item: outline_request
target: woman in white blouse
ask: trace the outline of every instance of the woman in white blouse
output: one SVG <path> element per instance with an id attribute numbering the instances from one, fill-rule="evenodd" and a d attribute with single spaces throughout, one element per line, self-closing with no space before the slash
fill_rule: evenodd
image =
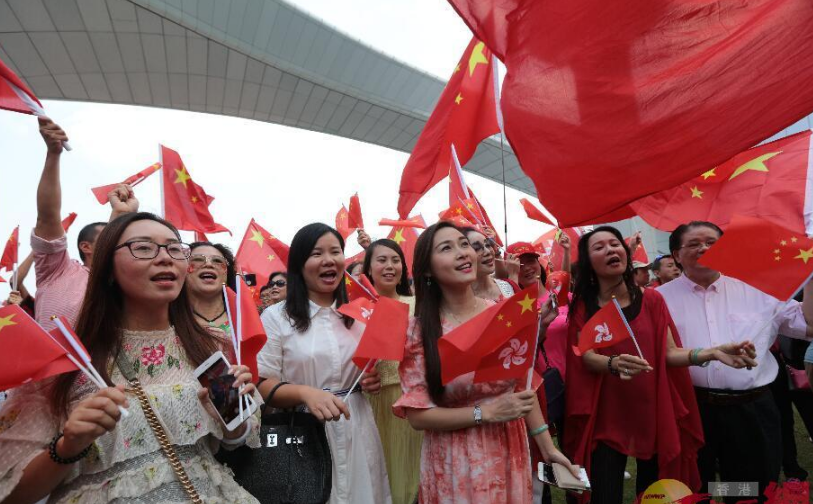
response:
<path id="1" fill-rule="evenodd" d="M 285 302 L 272 305 L 261 316 L 269 340 L 258 356 L 259 376 L 264 379 L 259 388 L 263 398 L 281 381 L 288 382 L 277 390 L 269 406 L 288 408 L 304 405 L 317 419 L 327 422 L 326 431 L 333 461 L 330 504 L 390 504 L 391 500 L 383 453 L 370 405 L 358 389 L 348 390 L 361 373 L 351 359 L 365 326 L 337 312 L 336 308 L 346 301 L 344 241 L 336 230 L 324 224 L 314 223 L 301 228 L 293 239 L 289 253 L 287 297 Z M 373 370 L 361 380 L 361 388 L 367 393 L 377 393 L 380 388 L 380 377 Z"/>

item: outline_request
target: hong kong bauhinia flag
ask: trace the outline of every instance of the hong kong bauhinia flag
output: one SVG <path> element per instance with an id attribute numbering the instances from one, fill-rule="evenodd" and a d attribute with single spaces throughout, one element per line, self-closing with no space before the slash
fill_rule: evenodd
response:
<path id="1" fill-rule="evenodd" d="M 579 335 L 578 346 L 572 348 L 579 357 L 589 350 L 612 346 L 622 341 L 634 336 L 625 318 L 619 303 L 614 298 L 592 316 L 584 325 Z"/>
<path id="2" fill-rule="evenodd" d="M 741 0 L 734 2 L 711 0 L 578 0 L 449 0 L 476 36 L 505 63 L 507 71 L 501 91 L 506 135 L 524 172 L 534 181 L 538 198 L 563 227 L 620 220 L 618 216 L 630 216 L 629 203 L 659 191 L 669 189 L 698 176 L 813 112 L 813 65 L 809 64 L 813 48 L 813 3 L 809 0 Z M 601 217 L 616 211 L 616 218 Z"/>
<path id="3" fill-rule="evenodd" d="M 352 358 L 357 367 L 363 370 L 370 360 L 384 360 L 401 361 L 403 357 L 408 325 L 409 313 L 409 308 L 407 304 L 388 298 L 382 297 L 375 303 L 374 308 L 366 322 L 366 326 Z"/>
<path id="4" fill-rule="evenodd" d="M 202 187 L 193 181 L 189 172 L 177 152 L 161 145 L 161 163 L 163 167 L 163 181 L 162 186 L 164 210 L 164 217 L 179 229 L 207 233 L 231 232 L 226 228 L 215 222 L 208 208 L 214 198 L 205 193 Z"/>
<path id="5" fill-rule="evenodd" d="M 447 176 L 449 172 L 451 147 L 454 143 L 461 164 L 465 165 L 472 157 L 480 141 L 500 131 L 495 90 L 495 62 L 487 46 L 477 39 L 472 39 L 455 69 L 417 141 L 402 174 L 399 192 L 398 212 L 401 219 L 405 219 L 418 201 L 428 190 Z"/>

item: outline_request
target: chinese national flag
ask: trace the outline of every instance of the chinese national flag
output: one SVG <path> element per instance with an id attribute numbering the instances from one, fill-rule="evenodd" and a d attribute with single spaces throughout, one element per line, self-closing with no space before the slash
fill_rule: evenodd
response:
<path id="1" fill-rule="evenodd" d="M 403 360 L 409 317 L 409 308 L 407 304 L 382 296 L 375 304 L 374 310 L 370 316 L 352 359 L 355 365 L 360 369 L 364 369 L 368 362 L 372 360 L 382 360 L 399 361 Z"/>
<path id="2" fill-rule="evenodd" d="M 574 353 L 579 357 L 589 350 L 612 346 L 633 336 L 624 316 L 620 306 L 615 298 L 613 299 L 593 315 L 584 325 L 578 339 L 578 347 L 573 347 Z"/>
<path id="3" fill-rule="evenodd" d="M 813 273 L 813 241 L 801 233 L 795 232 L 764 219 L 736 215 L 732 219 L 725 233 L 714 246 L 703 254 L 698 263 L 740 280 L 782 301 L 790 299 L 803 286 Z"/>
<path id="4" fill-rule="evenodd" d="M 67 217 L 62 220 L 62 224 L 63 230 L 67 233 L 70 227 L 76 219 L 77 215 L 75 212 L 71 212 Z"/>
<path id="5" fill-rule="evenodd" d="M 449 172 L 451 147 L 454 143 L 461 164 L 465 165 L 472 157 L 480 141 L 500 131 L 497 114 L 497 105 L 495 95 L 494 61 L 490 52 L 483 43 L 476 39 L 472 39 L 455 69 L 417 141 L 402 174 L 399 192 L 398 212 L 401 219 L 406 218 L 417 202 L 429 189 L 446 177 Z"/>
<path id="6" fill-rule="evenodd" d="M 421 215 L 418 215 L 405 220 L 382 219 L 378 222 L 380 226 L 400 227 L 411 227 L 425 229 L 426 225 L 424 220 Z"/>
<path id="7" fill-rule="evenodd" d="M 215 222 L 208 208 L 214 198 L 207 195 L 203 188 L 194 182 L 178 153 L 164 146 L 161 146 L 163 173 L 163 190 L 165 218 L 181 230 L 196 231 L 207 233 L 231 232 L 226 228 Z"/>
<path id="8" fill-rule="evenodd" d="M 350 198 L 348 214 L 348 221 L 351 226 L 357 229 L 363 229 L 364 227 L 359 198 L 357 193 Z"/>
<path id="9" fill-rule="evenodd" d="M 524 378 L 533 364 L 533 354 L 538 326 L 534 324 L 530 324 L 519 331 L 502 345 L 481 360 L 475 372 L 474 383 Z"/>
<path id="10" fill-rule="evenodd" d="M 161 163 L 154 163 L 154 164 L 135 174 L 127 178 L 120 183 L 132 186 L 137 185 L 162 167 Z M 108 193 L 114 189 L 119 184 L 110 184 L 97 187 L 91 189 L 99 203 L 103 205 L 108 203 Z"/>
<path id="11" fill-rule="evenodd" d="M 561 270 L 563 265 L 564 257 L 564 250 L 559 241 L 562 233 L 567 234 L 570 239 L 571 245 L 570 249 L 571 255 L 571 264 L 575 264 L 578 260 L 578 243 L 582 232 L 577 228 L 570 228 L 560 229 L 556 228 L 544 234 L 534 242 L 534 245 L 541 245 L 549 257 L 549 260 L 554 270 Z"/>
<path id="12" fill-rule="evenodd" d="M 470 208 L 471 218 L 466 218 L 482 228 L 487 227 L 491 229 L 494 233 L 494 239 L 500 247 L 505 246 L 485 209 L 470 187 L 465 183 L 462 170 L 456 155 L 456 151 L 453 144 L 452 149 L 452 161 L 449 172 L 449 203 L 451 207 L 460 202 L 467 202 L 471 200 L 473 204 Z"/>
<path id="13" fill-rule="evenodd" d="M 393 227 L 387 238 L 396 242 L 401 248 L 404 253 L 407 267 L 407 273 L 411 276 L 415 245 L 419 234 L 416 228 L 426 228 L 425 222 L 421 215 L 417 215 L 408 219 L 418 225 L 406 227 L 398 226 Z"/>
<path id="14" fill-rule="evenodd" d="M 536 307 L 538 292 L 538 285 L 534 284 L 511 297 L 488 308 L 473 318 L 444 335 L 438 342 L 438 348 L 441 364 L 442 383 L 445 385 L 457 377 L 476 370 L 482 365 L 487 367 L 489 362 L 483 362 L 486 358 L 507 342 L 520 331 L 530 325 L 537 326 L 538 314 Z M 530 351 L 527 355 L 534 355 Z"/>
<path id="15" fill-rule="evenodd" d="M 533 203 L 526 198 L 521 198 L 520 202 L 523 207 L 528 218 L 534 220 L 550 225 L 555 227 L 556 226 L 542 211 L 535 207 Z"/>
<path id="16" fill-rule="evenodd" d="M 813 51 L 813 3 L 808 0 L 742 0 L 734 3 L 711 0 L 632 0 L 624 2 L 555 0 L 449 0 L 471 29 L 506 65 L 501 104 L 506 134 L 523 170 L 535 182 L 538 198 L 563 227 L 588 224 L 645 196 L 677 186 L 705 172 L 808 115 L 813 109 L 813 65 L 806 64 Z"/>
<path id="17" fill-rule="evenodd" d="M 439 213 L 439 220 L 451 220 L 457 218 L 465 219 L 466 225 L 473 227 L 477 226 L 478 220 L 475 215 L 476 209 L 476 202 L 472 199 L 450 202 L 450 207 Z"/>
<path id="18" fill-rule="evenodd" d="M 255 220 L 251 219 L 235 257 L 236 261 L 244 272 L 253 273 L 257 276 L 258 285 L 262 286 L 267 283 L 271 273 L 278 271 L 286 271 L 289 247 L 260 226 Z"/>
<path id="19" fill-rule="evenodd" d="M 546 284 L 546 290 L 555 295 L 558 306 L 567 306 L 569 301 L 568 295 L 571 281 L 571 276 L 569 272 L 563 271 L 554 271 L 547 275 Z"/>
<path id="20" fill-rule="evenodd" d="M 345 272 L 345 285 L 349 301 L 353 301 L 357 299 L 367 299 L 371 301 L 376 301 L 379 297 L 377 292 L 370 281 L 364 274 L 360 274 L 358 278 L 355 278 Z"/>
<path id="21" fill-rule="evenodd" d="M 66 357 L 66 351 L 58 346 L 39 325 L 16 304 L 0 308 L 0 390 L 7 390 L 32 381 L 38 381 L 55 375 L 77 370 L 76 366 Z"/>
<path id="22" fill-rule="evenodd" d="M 647 252 L 645 246 L 642 241 L 636 249 L 631 258 L 632 262 L 635 262 L 647 265 L 649 264 L 649 260 Z M 629 237 L 624 240 L 629 247 L 633 237 Z"/>
<path id="23" fill-rule="evenodd" d="M 352 234 L 355 228 L 350 226 L 349 219 L 349 213 L 346 207 L 343 205 L 337 213 L 335 220 L 336 229 L 345 240 Z"/>
<path id="24" fill-rule="evenodd" d="M 810 162 L 811 131 L 807 130 L 745 151 L 722 164 L 683 184 L 642 199 L 629 205 L 653 227 L 670 232 L 679 225 L 694 220 L 711 221 L 725 229 L 734 214 L 759 217 L 799 232 L 807 231 L 813 233 L 813 225 L 805 217 L 805 201 L 808 183 L 808 169 Z"/>
<path id="25" fill-rule="evenodd" d="M 200 232 L 195 230 L 194 234 L 195 238 L 194 238 L 196 242 L 209 242 L 209 240 L 205 233 Z"/>
<path id="26" fill-rule="evenodd" d="M 240 359 L 242 364 L 248 366 L 251 371 L 254 383 L 258 381 L 258 373 L 256 356 L 266 343 L 267 337 L 251 292 L 242 279 L 238 274 L 237 281 L 237 288 L 241 289 L 239 307 L 236 293 L 227 287 L 228 300 L 232 318 L 240 343 Z"/>
<path id="27" fill-rule="evenodd" d="M 2 257 L 0 257 L 0 271 L 4 268 L 8 271 L 12 271 L 14 267 L 18 262 L 19 236 L 19 226 L 16 226 L 12 232 L 6 244 Z"/>
<path id="28" fill-rule="evenodd" d="M 338 312 L 362 323 L 368 323 L 377 302 L 366 297 L 359 297 L 349 302 L 342 304 L 337 310 Z"/>
<path id="29" fill-rule="evenodd" d="M 30 89 L 21 81 L 17 75 L 0 60 L 0 109 L 34 115 L 41 113 L 42 109 L 41 103 Z"/>

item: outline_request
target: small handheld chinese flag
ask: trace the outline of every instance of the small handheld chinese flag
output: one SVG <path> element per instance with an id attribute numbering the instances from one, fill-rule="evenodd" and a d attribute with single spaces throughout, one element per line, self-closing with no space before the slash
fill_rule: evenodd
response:
<path id="1" fill-rule="evenodd" d="M 0 390 L 7 390 L 28 382 L 41 380 L 55 375 L 77 370 L 78 369 L 67 357 L 66 351 L 58 346 L 37 323 L 17 305 L 8 305 L 0 309 Z"/>
<path id="2" fill-rule="evenodd" d="M 473 318 L 444 335 L 438 342 L 438 348 L 441 364 L 441 378 L 443 384 L 447 384 L 455 378 L 478 369 L 480 362 L 507 342 L 521 330 L 530 325 L 536 326 L 539 317 L 536 307 L 539 286 L 535 283 L 529 287 L 495 305 L 488 308 Z"/>
<path id="3" fill-rule="evenodd" d="M 364 369 L 370 360 L 381 360 L 402 361 L 404 352 L 409 314 L 409 306 L 393 299 L 382 297 L 376 302 L 352 359 L 355 365 L 360 369 Z"/>
<path id="4" fill-rule="evenodd" d="M 364 225 L 363 220 L 358 193 L 355 193 L 350 199 L 348 214 L 349 219 L 349 224 L 353 227 L 357 229 L 363 229 Z"/>
<path id="5" fill-rule="evenodd" d="M 345 272 L 345 285 L 349 300 L 352 301 L 362 298 L 368 299 L 375 302 L 379 297 L 377 292 L 370 281 L 364 274 L 360 274 L 358 278 L 355 278 Z"/>
<path id="6" fill-rule="evenodd" d="M 289 246 L 274 236 L 261 226 L 253 219 L 251 219 L 237 252 L 235 259 L 244 272 L 254 273 L 257 277 L 258 285 L 265 285 L 272 273 L 279 271 L 286 271 L 289 250 Z"/>
<path id="7" fill-rule="evenodd" d="M 356 228 L 351 226 L 349 220 L 350 220 L 349 213 L 346 207 L 343 205 L 337 213 L 335 219 L 335 225 L 337 230 L 340 234 L 345 241 L 353 232 Z"/>
<path id="8" fill-rule="evenodd" d="M 267 341 L 267 336 L 253 299 L 253 295 L 240 276 L 237 276 L 237 288 L 241 289 L 239 303 L 237 294 L 232 289 L 226 288 L 230 312 L 233 318 L 235 335 L 239 340 L 240 362 L 249 367 L 255 384 L 259 378 L 256 357 Z"/>
<path id="9" fill-rule="evenodd" d="M 813 274 L 813 241 L 802 233 L 794 232 L 765 219 L 735 215 L 732 219 L 725 233 L 712 248 L 705 252 L 699 260 L 700 264 L 742 281 L 780 300 L 785 301 L 793 297 L 804 285 Z"/>
<path id="10" fill-rule="evenodd" d="M 558 306 L 566 306 L 569 301 L 568 295 L 571 281 L 571 276 L 569 272 L 563 271 L 555 271 L 547 275 L 546 284 L 546 290 L 552 293 L 556 296 L 556 301 Z"/>
<path id="11" fill-rule="evenodd" d="M 14 269 L 14 265 L 18 263 L 19 235 L 19 226 L 16 226 L 12 232 L 6 244 L 2 257 L 0 257 L 0 271 L 4 268 L 8 271 L 12 271 Z"/>
<path id="12" fill-rule="evenodd" d="M 62 224 L 63 230 L 67 233 L 70 227 L 76 219 L 77 215 L 75 212 L 71 212 L 69 215 L 62 220 Z"/>
<path id="13" fill-rule="evenodd" d="M 379 221 L 379 226 L 404 227 L 408 227 L 425 229 L 426 225 L 421 215 L 418 215 L 405 220 L 383 219 Z"/>
<path id="14" fill-rule="evenodd" d="M 162 167 L 161 163 L 154 163 L 154 164 L 135 174 L 127 178 L 120 183 L 134 186 L 139 184 Z M 95 187 L 91 189 L 99 203 L 103 205 L 108 203 L 108 194 L 119 184 L 109 184 L 103 186 Z"/>
<path id="15" fill-rule="evenodd" d="M 581 356 L 588 351 L 612 346 L 629 338 L 635 339 L 617 300 L 613 299 L 593 315 L 584 325 L 579 335 L 578 346 L 573 348 L 575 355 Z"/>

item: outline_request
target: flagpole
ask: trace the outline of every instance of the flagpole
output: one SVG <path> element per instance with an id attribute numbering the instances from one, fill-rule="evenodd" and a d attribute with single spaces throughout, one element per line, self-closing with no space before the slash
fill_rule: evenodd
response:
<path id="1" fill-rule="evenodd" d="M 12 269 L 13 272 L 11 280 L 11 287 L 12 291 L 17 291 L 18 281 L 17 274 L 18 276 L 18 264 L 15 262 Z"/>
<path id="2" fill-rule="evenodd" d="M 345 398 L 348 399 L 367 371 L 371 364 L 377 361 L 377 359 L 370 358 L 365 365 L 360 374 L 351 386 Z M 349 413 L 351 408 L 349 401 L 345 401 L 348 408 Z"/>
<path id="3" fill-rule="evenodd" d="M 237 340 L 237 329 L 234 322 L 229 304 L 227 292 L 227 286 L 225 282 L 223 285 L 223 296 L 233 347 L 235 351 L 236 358 L 239 363 L 239 344 Z M 243 399 L 238 399 L 239 411 L 241 422 L 244 421 Z M 240 307 L 238 302 L 236 308 L 239 316 Z M 236 285 L 238 294 L 239 292 L 239 285 Z M 237 277 L 235 281 L 239 281 Z"/>
<path id="4" fill-rule="evenodd" d="M 631 337 L 636 348 L 640 358 L 645 361 L 641 349 L 633 332 L 616 298 L 613 295 L 612 301 L 619 313 L 623 322 Z"/>
<path id="5" fill-rule="evenodd" d="M 166 218 L 165 202 L 164 174 L 162 171 L 162 175 L 160 178 L 160 192 L 161 218 Z M 163 150 L 161 145 L 159 142 L 159 160 L 161 164 L 161 170 L 164 170 L 163 154 Z"/>
<path id="6" fill-rule="evenodd" d="M 526 391 L 531 389 L 534 370 L 540 345 L 539 340 L 542 329 L 542 320 L 543 318 L 540 312 L 538 315 L 538 322 L 534 346 L 533 358 L 532 359 L 532 364 L 528 372 L 526 384 Z"/>
<path id="7" fill-rule="evenodd" d="M 502 172 L 503 197 L 504 215 L 504 232 L 506 245 L 510 243 L 508 236 L 507 209 L 506 175 L 505 162 L 504 139 L 504 129 L 503 116 L 500 104 L 500 90 L 499 67 L 499 61 L 492 53 L 492 63 L 493 85 L 495 97 L 495 110 L 498 126 L 500 130 L 500 148 Z"/>

